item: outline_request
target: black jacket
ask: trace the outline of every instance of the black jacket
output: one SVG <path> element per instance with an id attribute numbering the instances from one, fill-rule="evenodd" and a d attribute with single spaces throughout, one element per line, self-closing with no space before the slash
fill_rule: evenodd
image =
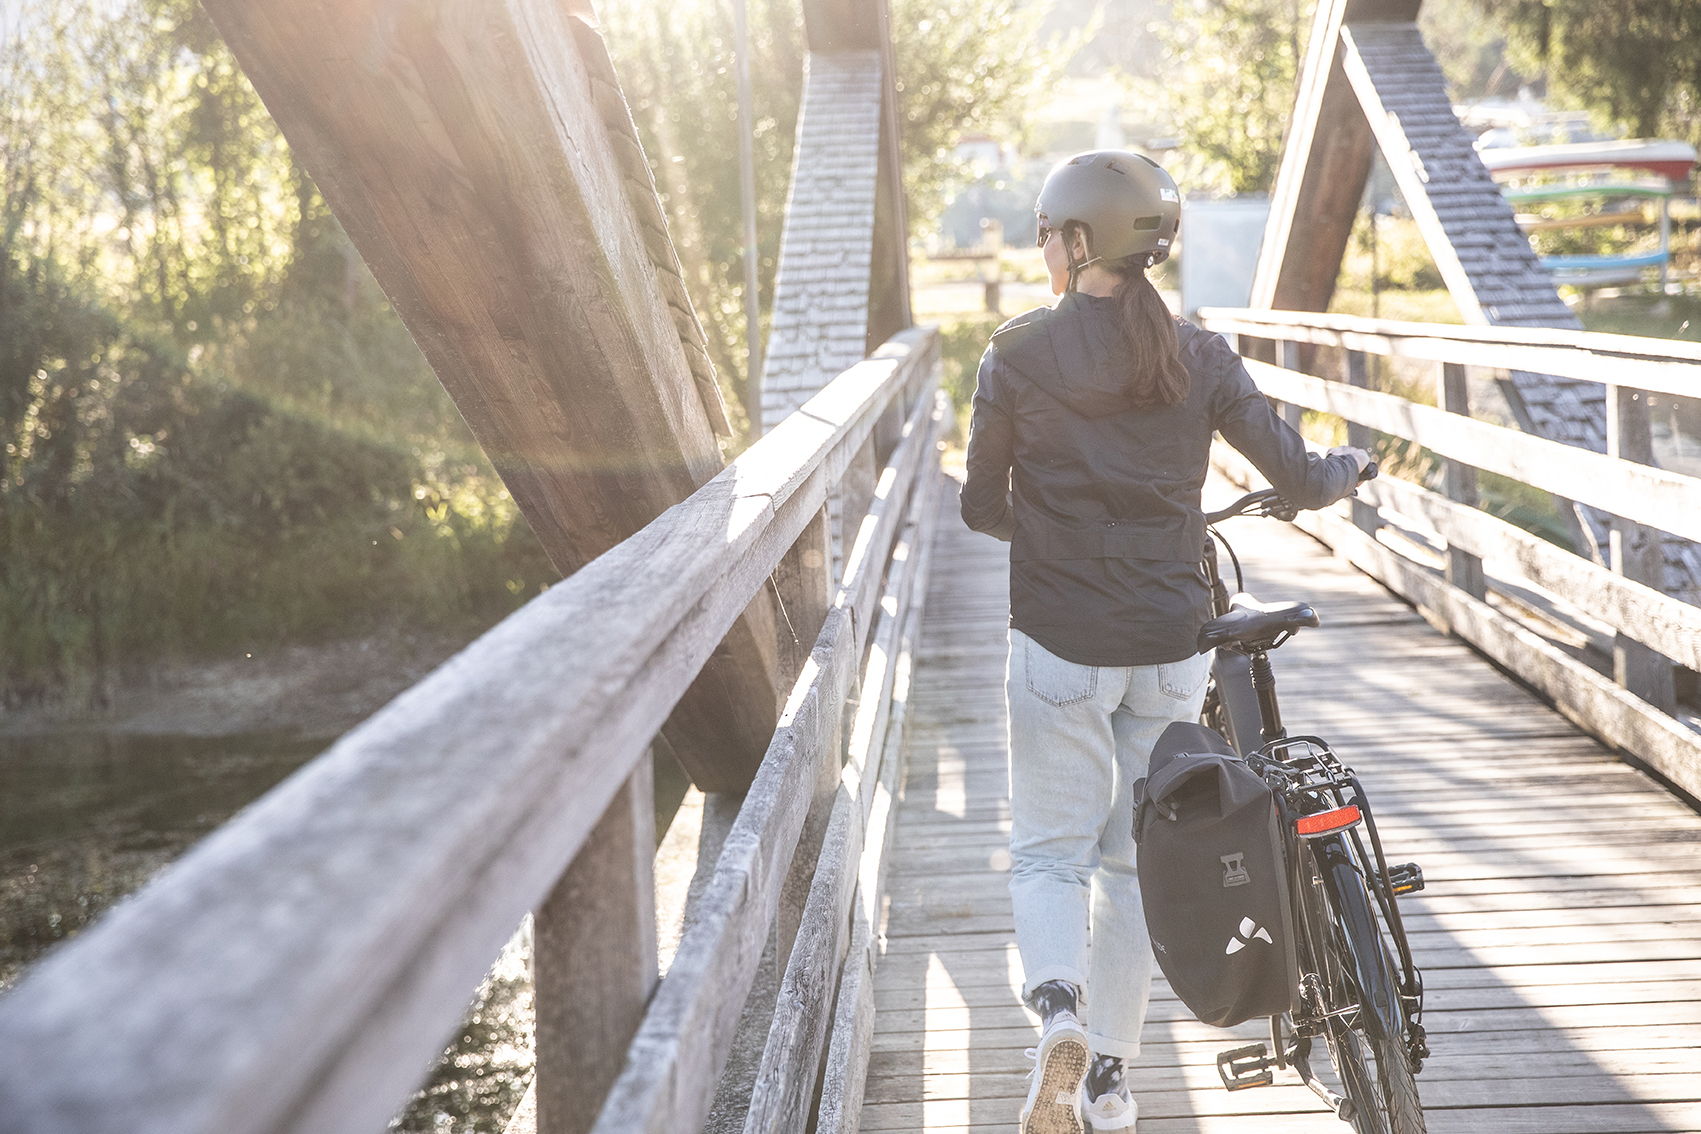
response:
<path id="1" fill-rule="evenodd" d="M 1247 456 L 1286 498 L 1301 508 L 1320 508 L 1350 493 L 1357 479 L 1352 458 L 1311 456 L 1297 433 L 1279 419 L 1224 338 L 1177 320 L 1181 359 L 1191 375 L 1189 394 L 1178 406 L 1138 409 L 1127 392 L 1129 365 L 1114 300 L 1069 292 L 1057 305 L 1019 315 L 995 332 L 980 365 L 961 501 L 962 517 L 971 528 L 1011 541 L 1011 623 L 1051 652 L 1082 665 L 1131 666 L 1178 661 L 1196 653 L 1195 636 L 1211 610 L 1200 565 L 1206 532 L 1200 500 L 1213 430 Z"/>

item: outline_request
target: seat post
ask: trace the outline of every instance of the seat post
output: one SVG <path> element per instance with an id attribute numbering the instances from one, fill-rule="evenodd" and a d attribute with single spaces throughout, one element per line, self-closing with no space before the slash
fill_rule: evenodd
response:
<path id="1" fill-rule="evenodd" d="M 1281 721 L 1275 686 L 1275 678 L 1267 650 L 1256 650 L 1250 655 L 1252 684 L 1257 695 L 1262 723 L 1262 741 L 1266 743 L 1284 738 L 1286 733 Z"/>

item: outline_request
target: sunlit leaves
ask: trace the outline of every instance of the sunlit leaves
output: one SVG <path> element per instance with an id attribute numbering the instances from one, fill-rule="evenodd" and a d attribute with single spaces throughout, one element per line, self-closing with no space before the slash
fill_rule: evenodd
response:
<path id="1" fill-rule="evenodd" d="M 1529 74 L 1544 74 L 1550 95 L 1565 103 L 1594 111 L 1604 122 L 1643 137 L 1665 135 L 1701 142 L 1701 18 L 1701 0 L 1512 0 L 1508 2 L 1475 1 L 1484 14 L 1506 25 L 1513 60 Z"/>
<path id="2" fill-rule="evenodd" d="M 1170 16 L 1151 25 L 1151 34 L 1162 44 L 1166 59 L 1158 80 L 1141 84 L 1142 91 L 1167 109 L 1180 142 L 1181 156 L 1176 177 L 1191 189 L 1235 193 L 1263 192 L 1272 187 L 1295 97 L 1313 0 L 1177 0 Z"/>

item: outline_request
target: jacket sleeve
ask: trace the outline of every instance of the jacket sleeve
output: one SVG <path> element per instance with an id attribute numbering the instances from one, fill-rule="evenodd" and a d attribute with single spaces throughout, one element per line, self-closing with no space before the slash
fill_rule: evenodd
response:
<path id="1" fill-rule="evenodd" d="M 1223 375 L 1214 425 L 1224 438 L 1247 458 L 1292 505 L 1304 509 L 1320 509 L 1346 496 L 1354 489 L 1357 479 L 1356 462 L 1344 455 L 1321 457 L 1307 451 L 1303 438 L 1279 416 L 1254 383 L 1242 360 L 1219 336 L 1208 348 L 1212 365 Z"/>
<path id="2" fill-rule="evenodd" d="M 998 365 L 995 348 L 989 347 L 982 359 L 977 377 L 966 459 L 966 479 L 959 498 L 962 519 L 970 528 L 1006 541 L 1013 539 L 1015 528 L 1010 489 L 1010 477 L 1013 461 L 1014 431 L 1009 409 L 999 401 Z"/>

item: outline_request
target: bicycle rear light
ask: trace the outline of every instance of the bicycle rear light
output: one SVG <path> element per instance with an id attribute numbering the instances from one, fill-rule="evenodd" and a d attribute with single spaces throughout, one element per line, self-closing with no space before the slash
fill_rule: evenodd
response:
<path id="1" fill-rule="evenodd" d="M 1363 820 L 1360 810 L 1356 805 L 1349 805 L 1344 807 L 1298 818 L 1296 825 L 1297 833 L 1303 837 L 1312 838 L 1342 830 L 1358 824 Z"/>

